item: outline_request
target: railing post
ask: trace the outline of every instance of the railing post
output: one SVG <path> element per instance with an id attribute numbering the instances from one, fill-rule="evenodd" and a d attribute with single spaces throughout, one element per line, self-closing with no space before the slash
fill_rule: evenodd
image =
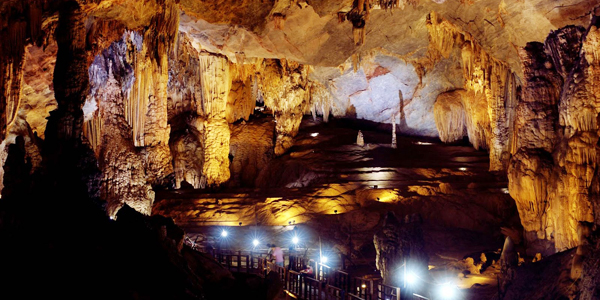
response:
<path id="1" fill-rule="evenodd" d="M 400 288 L 398 287 L 396 287 L 396 300 L 401 300 Z"/>
<path id="2" fill-rule="evenodd" d="M 379 285 L 378 284 L 378 279 L 372 279 L 371 282 L 371 300 L 377 300 L 378 290 Z"/>

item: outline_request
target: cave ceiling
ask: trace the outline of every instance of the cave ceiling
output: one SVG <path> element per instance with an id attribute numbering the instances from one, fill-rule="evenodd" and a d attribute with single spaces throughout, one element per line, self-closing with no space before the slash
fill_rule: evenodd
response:
<path id="1" fill-rule="evenodd" d="M 230 0 L 208 1 L 180 0 L 180 31 L 188 34 L 197 48 L 226 55 L 231 61 L 241 58 L 283 58 L 319 67 L 336 67 L 345 63 L 354 54 L 379 49 L 407 59 L 417 59 L 425 54 L 429 43 L 426 22 L 428 14 L 433 11 L 473 37 L 493 57 L 507 63 L 517 74 L 521 74 L 518 48 L 532 41 L 543 41 L 549 32 L 566 25 L 587 25 L 590 14 L 600 1 L 596 0 L 569 0 L 563 1 L 527 0 L 399 0 L 396 7 L 384 10 L 374 5 L 366 24 L 366 39 L 364 44 L 359 46 L 353 44 L 352 25 L 348 20 L 340 21 L 338 14 L 350 11 L 353 5 L 351 0 L 296 1 L 292 0 L 250 0 L 238 1 Z M 118 20 L 131 29 L 142 27 L 149 22 L 155 11 L 161 8 L 157 1 L 106 0 L 102 1 L 87 1 L 84 6 L 95 17 Z M 275 16 L 281 16 L 284 20 L 277 20 Z"/>

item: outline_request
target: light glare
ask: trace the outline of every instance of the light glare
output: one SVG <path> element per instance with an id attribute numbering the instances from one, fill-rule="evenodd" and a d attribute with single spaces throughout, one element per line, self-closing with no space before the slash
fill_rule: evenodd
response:
<path id="1" fill-rule="evenodd" d="M 225 230 L 224 229 L 221 233 L 222 238 L 223 237 L 227 237 L 228 236 L 228 232 Z"/>
<path id="2" fill-rule="evenodd" d="M 326 256 L 322 256 L 321 258 L 321 262 L 323 263 L 327 263 L 328 259 Z"/>
<path id="3" fill-rule="evenodd" d="M 440 291 L 440 297 L 443 299 L 451 299 L 455 297 L 456 295 L 456 288 L 450 284 L 447 283 L 440 286 L 440 288 L 439 293 Z"/>
<path id="4" fill-rule="evenodd" d="M 254 247 L 258 246 L 259 242 L 257 239 L 254 239 L 253 242 Z"/>
<path id="5" fill-rule="evenodd" d="M 314 133 L 309 134 L 313 137 L 316 137 L 320 134 L 316 132 Z"/>
<path id="6" fill-rule="evenodd" d="M 406 274 L 406 278 L 405 279 L 407 284 L 412 285 L 416 283 L 417 279 L 416 275 L 414 273 L 410 272 Z"/>
<path id="7" fill-rule="evenodd" d="M 294 236 L 296 237 L 293 237 L 292 241 L 294 244 L 298 244 L 299 240 L 298 237 Z"/>

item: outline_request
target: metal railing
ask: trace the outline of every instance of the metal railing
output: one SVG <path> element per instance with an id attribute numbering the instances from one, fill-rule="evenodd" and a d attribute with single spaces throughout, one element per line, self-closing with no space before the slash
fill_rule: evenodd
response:
<path id="1" fill-rule="evenodd" d="M 301 257 L 290 258 L 289 268 L 279 266 L 269 260 L 267 252 L 237 251 L 222 251 L 213 251 L 209 253 L 220 263 L 231 271 L 253 273 L 265 276 L 271 272 L 275 272 L 283 284 L 284 289 L 288 298 L 308 300 L 400 300 L 400 288 L 383 284 L 379 278 L 367 278 L 353 277 L 348 273 L 318 262 L 308 261 Z M 299 272 L 299 269 L 310 264 L 314 270 L 312 274 Z"/>

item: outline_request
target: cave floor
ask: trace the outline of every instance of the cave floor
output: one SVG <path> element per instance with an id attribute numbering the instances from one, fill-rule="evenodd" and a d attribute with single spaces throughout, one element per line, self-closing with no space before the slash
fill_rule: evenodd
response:
<path id="1" fill-rule="evenodd" d="M 271 172 L 264 172 L 261 187 L 227 187 L 216 190 L 191 190 L 157 191 L 153 213 L 172 217 L 178 225 L 184 229 L 188 238 L 199 245 L 215 247 L 220 243 L 223 248 L 252 251 L 267 251 L 266 244 L 274 243 L 285 248 L 290 245 L 291 235 L 301 235 L 301 248 L 309 257 L 318 258 L 318 252 L 328 253 L 335 259 L 330 263 L 340 265 L 338 253 L 350 254 L 346 268 L 357 276 L 377 276 L 373 235 L 381 226 L 386 213 L 391 210 L 399 217 L 417 213 L 422 218 L 425 244 L 430 260 L 430 271 L 426 280 L 433 284 L 450 280 L 461 289 L 464 299 L 489 299 L 496 291 L 497 261 L 504 239 L 500 232 L 502 226 L 518 226 L 519 221 L 514 202 L 507 193 L 507 180 L 504 174 L 488 171 L 489 161 L 487 152 L 473 149 L 468 143 L 443 144 L 436 139 L 398 136 L 396 149 L 391 147 L 391 128 L 379 128 L 366 123 L 353 123 L 333 120 L 328 123 L 304 119 L 294 145 L 284 156 L 273 159 L 268 167 Z M 480 271 L 462 260 L 469 256 L 478 265 L 482 252 L 489 261 Z M 355 145 L 359 128 L 364 136 L 365 146 Z M 226 240 L 221 240 L 220 234 L 225 228 L 230 234 Z M 260 238 L 260 245 L 255 248 L 251 243 L 254 238 Z"/>

